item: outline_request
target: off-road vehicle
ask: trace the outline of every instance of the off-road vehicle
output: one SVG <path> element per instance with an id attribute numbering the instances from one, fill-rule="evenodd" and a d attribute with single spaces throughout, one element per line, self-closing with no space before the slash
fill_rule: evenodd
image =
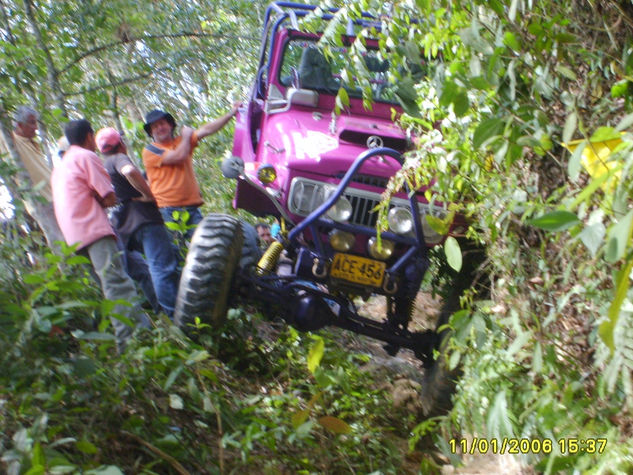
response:
<path id="1" fill-rule="evenodd" d="M 256 77 L 247 103 L 237 116 L 232 157 L 223 163 L 224 175 L 237 180 L 234 206 L 261 217 L 272 216 L 278 220 L 281 230 L 276 239 L 260 256 L 250 227 L 227 215 L 209 215 L 200 223 L 191 244 L 182 277 L 175 320 L 184 327 L 198 317 L 210 324 L 221 324 L 233 298 L 238 297 L 257 302 L 298 329 L 310 331 L 332 325 L 381 340 L 392 355 L 400 348 L 410 348 L 427 366 L 433 363 L 433 351 L 439 343 L 437 327 L 416 333 L 408 329 L 415 298 L 429 265 L 429 248 L 442 243 L 446 237 L 435 232 L 425 217 L 431 215 L 441 219 L 447 215 L 446 206 L 428 203 L 422 190 L 402 189 L 390 198 L 387 230 L 377 235 L 377 206 L 391 176 L 401 169 L 404 154 L 411 146 L 411 140 L 395 121 L 401 112 L 397 84 L 389 80 L 389 62 L 380 55 L 378 41 L 365 37 L 364 63 L 371 76 L 367 83 L 372 89 L 373 103 L 370 109 L 364 104 L 362 90 L 345 86 L 340 78 L 348 59 L 346 54 L 359 28 L 377 25 L 371 16 L 356 21 L 341 38 L 339 46 L 330 47 L 327 58 L 319 46 L 321 34 L 301 30 L 300 20 L 307 15 L 314 15 L 315 6 L 279 2 L 271 4 L 266 11 Z M 359 300 L 375 295 L 386 298 L 386 314 L 381 321 L 358 314 L 357 305 Z M 456 307 L 463 285 L 455 287 L 453 297 L 439 317 L 438 327 Z M 337 96 L 340 87 L 344 87 L 350 102 L 336 114 Z M 319 15 L 327 21 L 334 12 Z"/>

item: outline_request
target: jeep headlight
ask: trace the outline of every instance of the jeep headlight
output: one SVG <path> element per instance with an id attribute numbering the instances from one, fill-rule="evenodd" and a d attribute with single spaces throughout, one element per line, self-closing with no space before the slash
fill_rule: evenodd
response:
<path id="1" fill-rule="evenodd" d="M 395 247 L 395 243 L 386 239 L 382 239 L 380 248 L 378 245 L 378 241 L 376 237 L 370 237 L 368 241 L 368 251 L 371 257 L 375 259 L 382 260 L 387 260 L 393 253 Z"/>
<path id="2" fill-rule="evenodd" d="M 437 244 L 444 239 L 444 235 L 440 234 L 432 228 L 427 219 L 427 215 L 430 211 L 426 209 L 421 211 L 421 220 L 422 228 L 424 235 L 425 242 L 432 245 Z M 442 211 L 435 210 L 431 212 L 432 216 L 442 219 L 445 218 L 445 213 Z"/>
<path id="3" fill-rule="evenodd" d="M 393 233 L 400 234 L 406 234 L 410 232 L 413 228 L 413 219 L 410 210 L 404 207 L 396 206 L 389 210 L 387 218 L 389 227 Z"/>
<path id="4" fill-rule="evenodd" d="M 348 221 L 352 214 L 352 205 L 349 200 L 345 196 L 341 196 L 332 207 L 328 210 L 327 215 L 328 216 L 335 221 L 340 222 L 344 222 Z"/>
<path id="5" fill-rule="evenodd" d="M 313 181 L 302 180 L 295 179 L 292 184 L 289 202 L 289 208 L 292 213 L 299 215 L 306 216 L 316 209 L 320 205 L 325 201 L 327 191 L 326 184 Z"/>

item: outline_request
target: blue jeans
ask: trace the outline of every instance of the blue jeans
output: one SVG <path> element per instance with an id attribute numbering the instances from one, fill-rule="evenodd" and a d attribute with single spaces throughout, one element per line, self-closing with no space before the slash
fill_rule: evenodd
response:
<path id="1" fill-rule="evenodd" d="M 195 227 L 199 224 L 203 217 L 198 206 L 185 206 L 183 207 L 163 207 L 159 208 L 161 214 L 165 222 L 176 222 L 173 216 L 173 212 L 176 211 L 180 212 L 187 211 L 189 214 L 189 218 L 186 224 L 190 226 L 193 226 L 184 233 L 187 240 L 191 240 Z"/>
<path id="2" fill-rule="evenodd" d="M 123 256 L 128 274 L 134 281 L 138 283 L 146 299 L 156 314 L 163 310 L 157 299 L 149 269 L 144 257 L 139 251 L 133 250 L 126 250 L 122 249 L 124 252 Z"/>
<path id="3" fill-rule="evenodd" d="M 178 255 L 167 230 L 163 224 L 145 224 L 135 231 L 130 240 L 130 247 L 143 252 L 148 266 L 157 298 L 159 303 L 169 318 L 173 317 L 179 282 Z"/>

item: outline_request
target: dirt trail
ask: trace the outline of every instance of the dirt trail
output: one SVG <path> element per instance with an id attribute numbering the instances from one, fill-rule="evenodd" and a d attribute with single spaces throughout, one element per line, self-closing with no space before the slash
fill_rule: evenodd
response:
<path id="1" fill-rule="evenodd" d="M 387 383 L 387 388 L 391 393 L 394 407 L 404 407 L 408 410 L 422 414 L 420 400 L 421 384 L 424 370 L 411 351 L 401 349 L 395 357 L 389 356 L 383 348 L 383 343 L 373 339 L 344 332 L 348 335 L 346 343 L 351 349 L 372 354 L 372 359 L 367 364 L 365 369 L 372 372 L 387 371 L 394 383 Z M 441 474 L 477 475 L 492 474 L 501 475 L 530 474 L 534 473 L 532 469 L 523 465 L 517 457 L 511 455 L 478 454 L 462 456 L 462 466 L 455 468 L 446 459 Z M 420 292 L 416 298 L 414 314 L 409 329 L 418 331 L 433 328 L 438 315 L 441 304 L 440 300 L 432 298 L 430 294 Z M 380 321 L 385 318 L 386 312 L 385 299 L 373 297 L 360 305 L 359 310 L 361 314 Z M 419 465 L 412 461 L 410 473 L 416 473 Z M 465 433 L 462 437 L 469 438 Z"/>

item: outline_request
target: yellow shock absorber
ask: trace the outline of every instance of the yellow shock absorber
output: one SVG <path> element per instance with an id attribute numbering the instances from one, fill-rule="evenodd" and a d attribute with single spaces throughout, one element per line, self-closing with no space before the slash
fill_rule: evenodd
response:
<path id="1" fill-rule="evenodd" d="M 264 275 L 269 273 L 273 271 L 284 248 L 282 244 L 278 241 L 274 241 L 276 242 L 271 243 L 258 263 L 256 271 L 257 275 Z"/>

